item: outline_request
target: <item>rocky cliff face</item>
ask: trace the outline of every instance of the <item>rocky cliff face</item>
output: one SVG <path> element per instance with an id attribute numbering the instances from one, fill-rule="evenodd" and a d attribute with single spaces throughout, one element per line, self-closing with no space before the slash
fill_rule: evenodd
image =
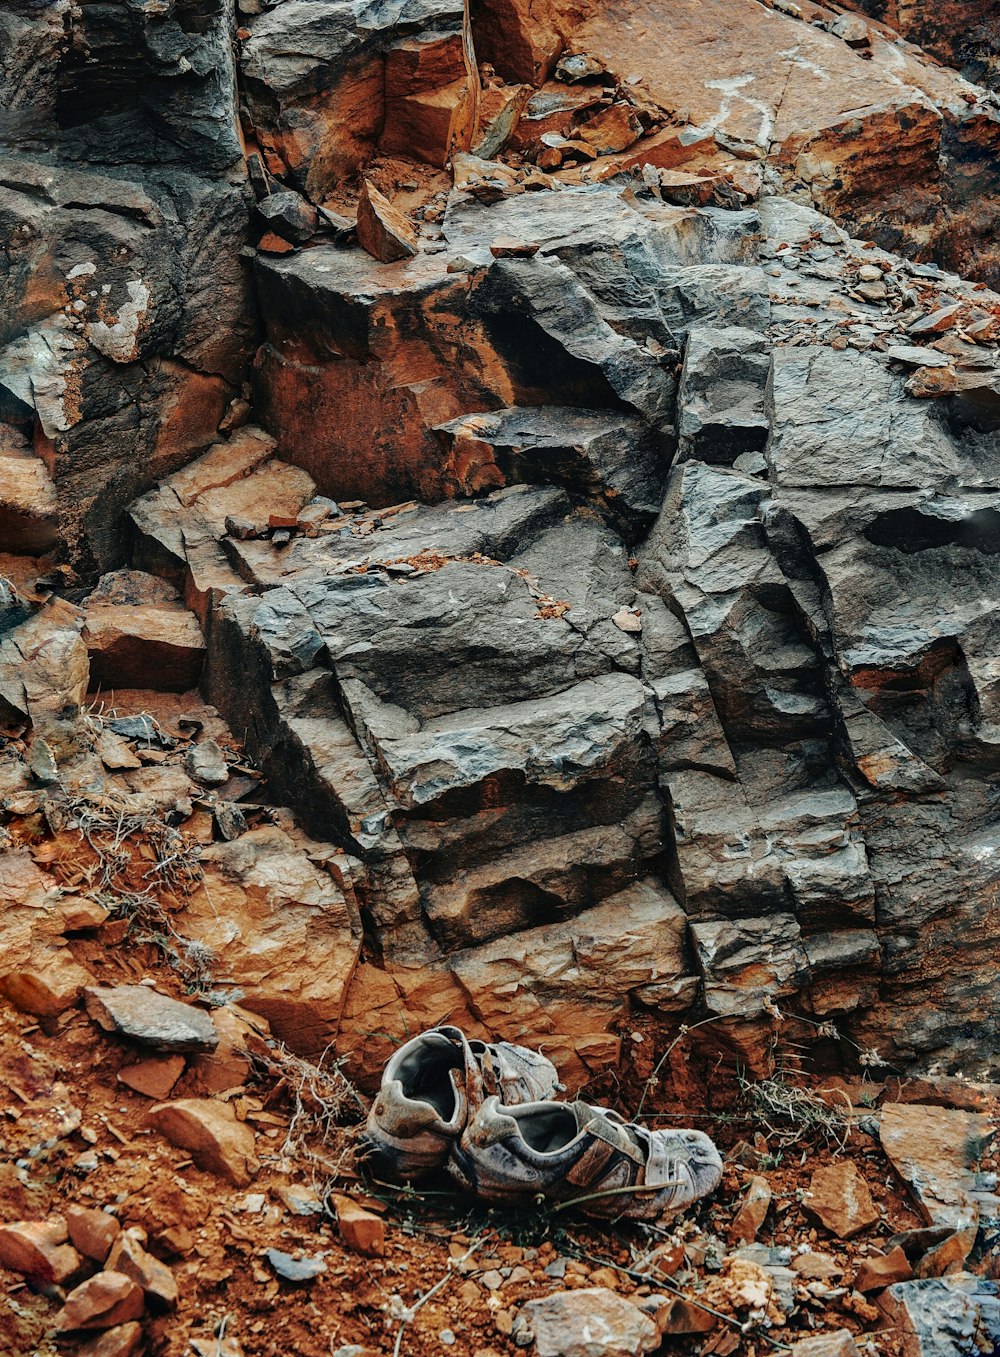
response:
<path id="1" fill-rule="evenodd" d="M 257 783 L 224 769 L 202 865 L 216 885 L 184 904 L 193 930 L 238 971 L 246 1002 L 299 1050 L 337 1044 L 363 1071 L 403 1032 L 442 1019 L 544 1045 L 575 1083 L 617 1062 L 631 1018 L 669 1026 L 711 1016 L 713 1039 L 762 1072 L 776 1009 L 787 1006 L 896 1064 L 979 1064 L 995 1035 L 998 725 L 994 558 L 1000 549 L 1000 303 L 996 246 L 1000 133 L 990 42 L 964 33 L 960 10 L 864 6 L 866 15 L 753 0 L 541 6 L 504 0 L 304 0 L 180 3 L 7 9 L 0 190 L 4 301 L 0 380 L 0 540 L 5 572 L 0 692 L 12 737 L 3 771 L 7 808 L 38 811 L 67 777 L 86 795 L 151 796 L 157 760 L 123 791 L 121 750 L 76 718 L 87 690 L 202 688 L 300 826 L 247 827 Z M 187 772 L 160 809 L 202 834 Z M 283 969 L 253 960 L 255 930 L 286 949 Z M 242 940 L 211 922 L 221 891 Z"/>

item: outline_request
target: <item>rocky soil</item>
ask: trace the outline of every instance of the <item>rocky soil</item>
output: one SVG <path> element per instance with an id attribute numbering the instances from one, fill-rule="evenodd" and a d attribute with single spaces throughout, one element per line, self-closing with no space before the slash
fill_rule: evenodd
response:
<path id="1" fill-rule="evenodd" d="M 0 22 L 0 1056 L 8 1086 L 0 1209 L 6 1340 L 12 1353 L 340 1354 L 425 1349 L 596 1357 L 664 1350 L 761 1353 L 821 1337 L 799 1357 L 989 1351 L 999 1340 L 991 1138 L 997 1064 L 1000 700 L 994 559 L 1000 551 L 1000 11 L 995 4 L 700 0 L 164 0 L 155 4 L 9 1 Z M 440 1021 L 543 1048 L 572 1094 L 711 1130 L 731 1157 L 720 1194 L 662 1235 L 476 1212 L 445 1194 L 402 1195 L 356 1178 L 351 1132 L 398 1041 Z"/>
<path id="2" fill-rule="evenodd" d="M 652 1027 L 641 1022 L 627 1034 L 630 1053 L 611 1087 L 586 1089 L 657 1125 L 696 1125 L 711 1131 L 727 1154 L 726 1178 L 711 1202 L 660 1228 L 591 1223 L 525 1202 L 523 1211 L 476 1209 L 441 1182 L 405 1192 L 357 1175 L 352 1130 L 365 1103 L 333 1063 L 300 1060 L 272 1035 L 266 1020 L 219 992 L 192 943 L 197 921 L 186 906 L 158 919 L 115 917 L 81 893 L 52 883 L 86 871 L 86 848 L 41 838 L 29 819 L 13 819 L 16 847 L 3 859 L 4 885 L 47 915 L 47 946 L 6 990 L 13 1003 L 0 1028 L 0 1068 L 8 1096 L 3 1122 L 0 1339 L 10 1354 L 161 1355 L 352 1357 L 381 1352 L 589 1354 L 792 1352 L 801 1357 L 988 1351 L 1000 1338 L 997 1284 L 1000 1214 L 993 1138 L 999 1090 L 965 1080 L 819 1077 L 801 1065 L 798 1024 L 783 1019 L 776 1074 L 766 1081 L 697 1078 L 690 1034 L 661 1052 Z M 140 827 L 127 841 L 142 864 L 167 862 L 163 843 Z"/>

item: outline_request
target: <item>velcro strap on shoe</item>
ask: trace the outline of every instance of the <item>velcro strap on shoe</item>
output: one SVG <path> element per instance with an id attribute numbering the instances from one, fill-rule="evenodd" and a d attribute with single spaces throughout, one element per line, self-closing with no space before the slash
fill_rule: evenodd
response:
<path id="1" fill-rule="evenodd" d="M 585 1149 L 575 1163 L 565 1174 L 566 1181 L 575 1187 L 590 1188 L 601 1182 L 609 1167 L 618 1156 L 618 1148 L 599 1138 L 592 1138 L 587 1144 Z"/>
<path id="2" fill-rule="evenodd" d="M 645 1157 L 628 1135 L 624 1125 L 618 1125 L 585 1104 L 577 1103 L 578 1117 L 583 1130 L 592 1136 L 624 1154 L 636 1163 L 641 1165 L 645 1163 Z"/>

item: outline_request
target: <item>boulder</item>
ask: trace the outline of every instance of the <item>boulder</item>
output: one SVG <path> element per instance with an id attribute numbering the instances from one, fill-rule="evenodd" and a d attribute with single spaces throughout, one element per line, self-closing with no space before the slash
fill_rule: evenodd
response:
<path id="1" fill-rule="evenodd" d="M 754 1241 L 766 1218 L 772 1199 L 772 1190 L 766 1178 L 756 1176 L 751 1179 L 743 1199 L 730 1227 L 729 1235 L 731 1240 L 737 1243 L 750 1243 Z"/>
<path id="2" fill-rule="evenodd" d="M 55 1318 L 56 1331 L 62 1333 L 79 1330 L 108 1329 L 139 1319 L 143 1315 L 144 1303 L 142 1289 L 134 1280 L 118 1272 L 102 1271 L 82 1283 L 67 1294 L 64 1305 Z"/>
<path id="3" fill-rule="evenodd" d="M 136 1282 L 142 1288 L 148 1302 L 155 1308 L 163 1310 L 175 1308 L 178 1300 L 178 1285 L 170 1268 L 145 1250 L 145 1233 L 132 1229 L 127 1229 L 119 1234 L 113 1244 L 105 1264 L 106 1269 L 110 1272 L 122 1274 Z"/>
<path id="4" fill-rule="evenodd" d="M 70 1238 L 77 1249 L 86 1257 L 103 1266 L 121 1230 L 119 1223 L 113 1215 L 100 1209 L 71 1204 L 66 1207 L 65 1216 Z"/>
<path id="5" fill-rule="evenodd" d="M 208 1099 L 192 1098 L 157 1104 L 148 1113 L 149 1120 L 172 1144 L 189 1151 L 199 1167 L 216 1174 L 237 1186 L 246 1186 L 260 1167 L 255 1155 L 255 1136 L 250 1126 L 238 1120 L 230 1105 Z"/>
<path id="6" fill-rule="evenodd" d="M 101 26 L 90 11 L 77 22 L 75 42 L 101 50 L 100 65 L 127 62 L 150 96 L 137 118 L 95 105 L 81 92 L 77 119 L 48 147 L 10 148 L 3 170 L 4 235 L 19 242 L 0 369 L 6 397 L 34 427 L 33 447 L 46 473 L 35 513 L 26 518 L 18 503 L 7 501 L 12 527 L 25 546 L 47 549 L 54 524 L 76 560 L 109 565 L 120 562 L 119 513 L 132 498 L 211 441 L 249 355 L 253 321 L 234 241 L 247 234 L 249 210 L 239 183 L 227 180 L 227 169 L 238 161 L 231 19 L 215 6 L 199 33 L 185 34 L 176 18 L 159 21 Z M 45 54 L 49 75 L 32 83 L 33 91 L 56 88 L 59 42 Z M 146 150 L 165 134 L 159 178 L 147 174 Z M 22 487 L 40 475 L 27 464 L 20 473 Z M 192 73 L 179 99 L 178 74 L 185 68 Z M 50 129 L 57 126 L 53 113 L 37 110 Z"/>
<path id="7" fill-rule="evenodd" d="M 954 1279 L 933 1279 L 899 1282 L 882 1292 L 878 1299 L 878 1306 L 883 1322 L 905 1357 L 950 1357 L 956 1353 L 974 1353 L 980 1350 L 978 1335 L 988 1336 L 987 1341 L 995 1342 L 998 1329 L 997 1283 L 965 1275 Z"/>
<path id="8" fill-rule="evenodd" d="M 84 997 L 88 1014 L 104 1031 L 114 1033 L 151 1049 L 169 1052 L 212 1051 L 218 1043 L 218 1036 L 209 1015 L 203 1010 L 170 998 L 144 985 L 122 985 L 113 987 L 88 989 Z"/>
<path id="9" fill-rule="evenodd" d="M 293 244 L 302 244 L 316 232 L 320 220 L 315 208 L 298 194 L 289 190 L 281 190 L 267 195 L 256 202 L 256 212 L 269 230 Z"/>
<path id="10" fill-rule="evenodd" d="M 218 786 L 226 782 L 230 776 L 228 763 L 222 750 L 215 740 L 203 739 L 189 748 L 185 758 L 185 766 L 188 773 L 195 781 L 207 786 Z"/>
<path id="11" fill-rule="evenodd" d="M 678 395 L 679 458 L 694 458 L 711 463 L 732 465 L 738 457 L 763 452 L 771 426 L 765 410 L 765 389 L 771 368 L 767 338 L 757 332 L 736 327 L 719 328 L 700 326 L 689 329 Z"/>
<path id="12" fill-rule="evenodd" d="M 383 263 L 390 263 L 416 255 L 419 249 L 416 233 L 412 225 L 401 211 L 393 206 L 372 184 L 364 179 L 358 203 L 357 229 L 359 242 L 373 257 Z"/>
<path id="13" fill-rule="evenodd" d="M 161 691 L 185 691 L 197 686 L 205 654 L 204 640 L 196 619 L 180 602 L 165 601 L 101 604 L 91 597 L 82 634 L 90 659 L 90 683 L 93 688 L 108 689 L 154 686 Z"/>
<path id="14" fill-rule="evenodd" d="M 516 408 L 464 416 L 438 428 L 449 455 L 449 468 L 458 486 L 467 493 L 502 484 L 541 483 L 561 485 L 570 492 L 596 499 L 612 521 L 622 525 L 630 538 L 653 519 L 661 499 L 666 471 L 665 451 L 642 420 L 615 412 L 542 407 L 530 409 Z"/>
<path id="15" fill-rule="evenodd" d="M 186 934 L 209 947 L 242 992 L 242 1007 L 264 1019 L 276 1036 L 298 1052 L 316 1057 L 335 1039 L 346 991 L 359 956 L 362 938 L 351 889 L 342 890 L 332 874 L 314 859 L 314 844 L 295 840 L 278 826 L 261 826 L 203 850 L 204 880 L 186 901 Z M 325 965 L 315 966 L 316 948 L 321 947 Z M 245 1073 L 246 1064 L 236 1055 L 236 1067 Z M 336 850 L 325 844 L 325 852 L 332 857 Z M 219 1011 L 220 1024 L 225 1022 L 225 1011 Z M 240 1075 L 224 1087 L 243 1081 Z"/>
<path id="16" fill-rule="evenodd" d="M 350 1198 L 336 1193 L 333 1198 L 338 1227 L 341 1236 L 350 1251 L 369 1257 L 383 1257 L 385 1252 L 385 1228 L 381 1217 L 364 1209 Z"/>
<path id="17" fill-rule="evenodd" d="M 116 1075 L 118 1082 L 150 1098 L 159 1101 L 167 1098 L 185 1069 L 185 1058 L 180 1055 L 169 1055 L 158 1058 L 151 1058 L 133 1065 L 123 1066 Z"/>
<path id="18" fill-rule="evenodd" d="M 555 1293 L 522 1305 L 515 1320 L 514 1339 L 522 1347 L 533 1340 L 537 1357 L 637 1357 L 660 1346 L 660 1335 L 655 1323 L 634 1304 L 602 1286 Z"/>
<path id="19" fill-rule="evenodd" d="M 36 555 L 51 550 L 58 543 L 58 501 L 54 485 L 45 463 L 17 438 L 15 431 L 8 426 L 0 426 L 0 540 L 5 551 Z"/>
<path id="20" fill-rule="evenodd" d="M 895 1283 L 909 1281 L 913 1274 L 909 1261 L 903 1249 L 897 1245 L 883 1255 L 870 1256 L 864 1260 L 858 1270 L 854 1280 L 855 1289 L 863 1294 L 879 1291 Z"/>
<path id="21" fill-rule="evenodd" d="M 86 987 L 93 983 L 94 977 L 75 961 L 67 947 L 37 943 L 33 950 L 31 960 L 24 966 L 10 971 L 0 979 L 0 991 L 18 1010 L 42 1017 L 54 1017 L 76 1006 Z"/>
<path id="22" fill-rule="evenodd" d="M 298 1 L 247 17 L 248 33 L 241 52 L 243 88 L 267 169 L 307 193 L 314 202 L 323 202 L 373 155 L 380 140 L 387 132 L 386 150 L 443 163 L 451 143 L 465 144 L 475 122 L 478 82 L 461 0 L 434 0 L 405 9 L 382 5 L 355 12 Z"/>
<path id="23" fill-rule="evenodd" d="M 804 1209 L 836 1237 L 843 1240 L 849 1239 L 878 1222 L 879 1216 L 866 1183 L 852 1161 L 847 1160 L 816 1170 L 812 1175 L 808 1196 L 804 1203 Z"/>
<path id="24" fill-rule="evenodd" d="M 461 30 L 452 32 L 426 32 L 397 42 L 386 52 L 385 75 L 385 119 L 379 141 L 381 150 L 444 167 L 454 151 L 468 151 L 479 120 L 480 89 L 468 23 L 463 19 Z"/>
<path id="25" fill-rule="evenodd" d="M 61 1285 L 79 1269 L 82 1261 L 77 1249 L 68 1243 L 67 1220 L 61 1216 L 54 1216 L 45 1221 L 16 1221 L 0 1225 L 0 1264 L 12 1271 L 24 1275 L 39 1285 Z"/>
<path id="26" fill-rule="evenodd" d="M 986 1115 L 935 1106 L 889 1103 L 882 1109 L 879 1125 L 880 1140 L 889 1160 L 914 1197 L 919 1210 L 929 1225 L 947 1226 L 964 1236 L 967 1252 L 973 1242 L 979 1217 L 975 1169 L 978 1158 L 994 1135 L 993 1129 Z"/>
<path id="27" fill-rule="evenodd" d="M 964 201 L 969 186 L 964 150 L 951 149 L 967 140 L 995 144 L 999 123 L 996 114 L 962 98 L 969 91 L 958 74 L 932 65 L 911 49 L 900 63 L 891 33 L 884 36 L 853 16 L 843 16 L 845 25 L 857 25 L 857 51 L 845 37 L 804 21 L 795 13 L 755 6 L 751 0 L 725 0 L 713 17 L 714 31 L 710 76 L 689 59 L 704 32 L 705 12 L 696 0 L 685 0 L 666 16 L 654 0 L 644 0 L 633 16 L 635 28 L 620 24 L 606 7 L 589 4 L 572 27 L 573 51 L 587 54 L 606 70 L 641 75 L 646 98 L 666 112 L 683 107 L 691 122 L 714 133 L 745 156 L 766 160 L 773 174 L 788 187 L 806 183 L 815 205 L 890 248 L 919 253 L 918 232 L 894 208 L 896 158 L 906 146 L 911 201 L 925 202 L 924 218 L 951 194 Z M 940 262 L 960 270 L 983 268 L 987 282 L 995 278 L 995 252 L 984 236 L 978 265 L 971 242 L 983 232 L 974 211 L 962 216 L 958 239 L 938 227 L 932 245 Z M 730 94 L 730 81 L 752 74 L 756 91 L 752 102 Z M 489 0 L 487 30 L 506 19 L 508 0 Z M 537 33 L 547 20 L 532 14 L 528 28 Z M 986 177 L 978 180 L 987 195 L 995 191 Z M 635 31 L 644 33 L 640 51 L 635 48 Z M 507 78 L 528 78 L 522 66 Z M 864 145 L 864 174 L 857 156 Z"/>
<path id="28" fill-rule="evenodd" d="M 144 1337 L 142 1327 L 138 1322 L 132 1321 L 106 1330 L 102 1333 L 88 1340 L 77 1349 L 77 1357 L 133 1357 L 140 1352 Z"/>

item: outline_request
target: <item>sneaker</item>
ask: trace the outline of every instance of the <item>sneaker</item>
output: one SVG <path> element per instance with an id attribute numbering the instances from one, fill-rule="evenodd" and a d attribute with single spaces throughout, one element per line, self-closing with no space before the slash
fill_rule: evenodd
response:
<path id="1" fill-rule="evenodd" d="M 496 1096 L 488 1098 L 473 1114 L 452 1152 L 448 1170 L 460 1185 L 481 1200 L 494 1201 L 536 1195 L 563 1202 L 579 1199 L 579 1209 L 587 1215 L 653 1221 L 679 1212 L 715 1189 L 722 1177 L 722 1158 L 712 1141 L 701 1132 L 685 1130 L 653 1130 L 625 1121 L 612 1111 L 580 1102 L 569 1104 L 539 1101 L 515 1107 L 503 1106 Z"/>
<path id="2" fill-rule="evenodd" d="M 361 1155 L 378 1174 L 396 1179 L 415 1179 L 443 1166 L 466 1124 L 471 1106 L 475 1110 L 488 1095 L 499 1095 L 507 1105 L 548 1098 L 561 1088 L 555 1068 L 544 1056 L 512 1043 L 469 1042 L 457 1027 L 445 1026 L 427 1031 L 404 1044 L 388 1062 L 362 1138 Z"/>

